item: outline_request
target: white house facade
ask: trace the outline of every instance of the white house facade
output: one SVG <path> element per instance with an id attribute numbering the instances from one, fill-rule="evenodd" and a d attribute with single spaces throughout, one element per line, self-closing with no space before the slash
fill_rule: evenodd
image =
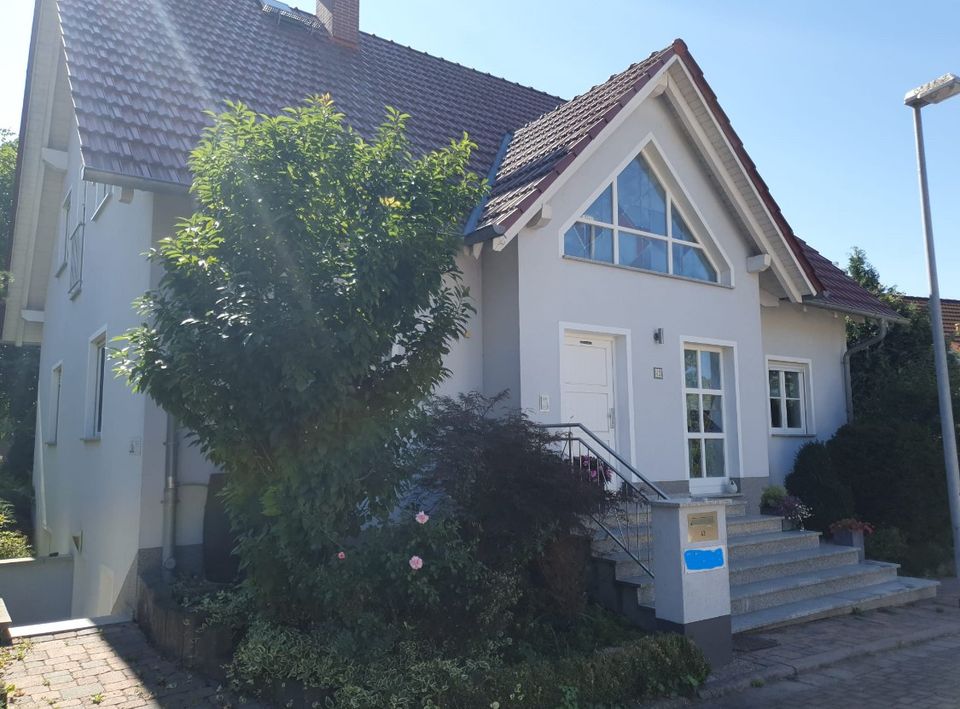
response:
<path id="1" fill-rule="evenodd" d="M 509 391 L 509 403 L 543 423 L 580 422 L 666 492 L 714 495 L 736 486 L 754 508 L 764 485 L 783 482 L 804 442 L 829 438 L 846 419 L 843 368 L 846 318 L 898 319 L 791 232 L 687 50 L 680 41 L 569 102 L 412 51 L 322 19 L 262 0 L 156 0 L 38 0 L 22 132 L 10 289 L 3 320 L 3 341 L 41 345 L 35 473 L 37 552 L 74 556 L 73 616 L 127 613 L 134 606 L 137 574 L 173 558 L 183 568 L 200 568 L 210 475 L 216 472 L 154 403 L 112 375 L 108 352 L 112 339 L 140 321 L 132 302 L 159 279 L 142 255 L 192 210 L 184 159 L 204 122 L 201 109 L 239 98 L 265 112 L 298 102 L 308 94 L 329 91 L 350 119 L 354 88 L 339 84 L 339 64 L 355 66 L 364 100 L 380 109 L 389 103 L 411 114 L 415 145 L 438 146 L 466 129 L 478 143 L 477 171 L 491 174 L 494 190 L 467 227 L 460 263 L 476 309 L 466 337 L 454 345 L 441 393 Z M 191 28 L 200 26 L 229 55 L 250 35 L 272 51 L 288 50 L 286 71 L 308 78 L 273 95 L 253 78 L 269 70 L 269 53 L 249 57 L 221 77 Z M 414 69 L 408 85 L 364 83 L 366 77 L 405 63 Z M 120 62 L 98 73 L 96 42 L 119 41 Z M 357 3 L 321 0 L 320 6 L 353 16 Z M 417 122 L 418 110 L 444 117 Z"/>

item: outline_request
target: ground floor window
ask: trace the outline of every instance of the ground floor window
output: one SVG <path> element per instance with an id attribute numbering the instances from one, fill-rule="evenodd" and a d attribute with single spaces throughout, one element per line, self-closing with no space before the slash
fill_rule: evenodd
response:
<path id="1" fill-rule="evenodd" d="M 810 374 L 809 363 L 802 360 L 786 361 L 768 359 L 767 375 L 770 431 L 775 434 L 805 435 L 810 433 L 812 418 L 809 405 L 810 397 Z"/>
<path id="2" fill-rule="evenodd" d="M 693 479 L 712 478 L 726 477 L 726 433 L 724 417 L 723 354 L 720 348 L 687 345 L 684 349 L 684 383 L 687 455 L 689 477 Z"/>

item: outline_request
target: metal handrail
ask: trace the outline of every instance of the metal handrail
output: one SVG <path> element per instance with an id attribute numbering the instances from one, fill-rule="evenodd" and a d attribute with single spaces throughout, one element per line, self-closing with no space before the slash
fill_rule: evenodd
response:
<path id="1" fill-rule="evenodd" d="M 580 423 L 572 422 L 574 423 L 563 423 L 543 424 L 542 427 L 548 429 L 558 429 L 563 428 L 572 429 L 576 428 L 583 432 L 633 475 L 656 493 L 660 500 L 668 500 L 669 496 L 655 484 L 648 480 L 618 453 L 584 425 Z M 626 478 L 618 473 L 618 477 L 627 482 Z M 604 457 L 594 451 L 592 452 L 600 458 Z M 616 469 L 611 467 L 617 473 Z M 631 483 L 631 487 L 635 488 Z"/>

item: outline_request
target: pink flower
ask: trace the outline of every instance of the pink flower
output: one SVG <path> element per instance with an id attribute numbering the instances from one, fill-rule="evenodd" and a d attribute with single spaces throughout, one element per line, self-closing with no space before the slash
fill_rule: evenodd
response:
<path id="1" fill-rule="evenodd" d="M 340 560 L 344 560 L 346 557 L 346 556 L 345 552 L 341 551 L 337 554 L 337 558 Z"/>
<path id="2" fill-rule="evenodd" d="M 424 525 L 429 521 L 430 517 L 422 510 L 415 515 L 415 519 L 419 524 Z"/>
<path id="3" fill-rule="evenodd" d="M 409 563 L 410 567 L 415 571 L 421 569 L 423 566 L 423 560 L 418 556 L 415 555 L 410 558 Z"/>

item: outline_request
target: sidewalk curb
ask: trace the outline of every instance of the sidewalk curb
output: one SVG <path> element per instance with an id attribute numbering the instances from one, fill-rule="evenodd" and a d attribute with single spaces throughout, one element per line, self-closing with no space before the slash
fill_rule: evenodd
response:
<path id="1" fill-rule="evenodd" d="M 960 627 L 942 627 L 917 632 L 902 636 L 866 643 L 858 647 L 826 652 L 799 659 L 793 664 L 781 663 L 772 665 L 759 671 L 720 681 L 708 682 L 697 692 L 700 699 L 716 699 L 726 694 L 747 689 L 756 681 L 768 682 L 786 679 L 852 658 L 877 654 L 920 644 L 953 635 L 960 635 Z"/>

